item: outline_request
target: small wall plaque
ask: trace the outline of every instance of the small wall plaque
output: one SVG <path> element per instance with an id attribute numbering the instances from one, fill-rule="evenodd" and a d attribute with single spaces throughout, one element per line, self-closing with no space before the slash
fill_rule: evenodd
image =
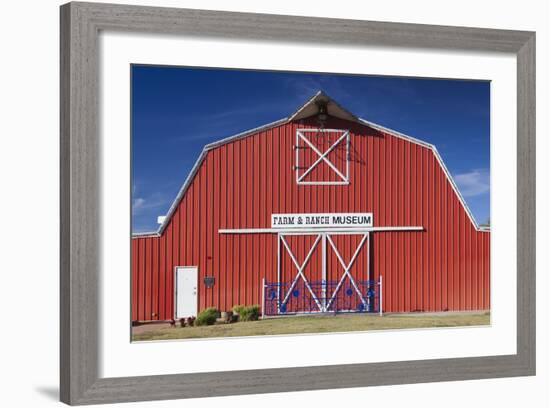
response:
<path id="1" fill-rule="evenodd" d="M 205 277 L 204 278 L 204 283 L 207 288 L 210 288 L 214 286 L 215 282 L 215 277 L 213 276 L 207 276 Z"/>

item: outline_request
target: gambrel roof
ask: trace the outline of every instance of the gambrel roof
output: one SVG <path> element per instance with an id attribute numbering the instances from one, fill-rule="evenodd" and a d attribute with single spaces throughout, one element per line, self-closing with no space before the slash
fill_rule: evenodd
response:
<path id="1" fill-rule="evenodd" d="M 320 102 L 327 106 L 327 115 L 358 123 L 382 132 L 405 140 L 422 146 L 431 150 L 446 175 L 460 202 L 467 214 L 471 222 L 477 231 L 490 231 L 489 227 L 480 226 L 477 222 L 463 197 L 460 192 L 452 176 L 443 161 L 435 145 L 382 126 L 359 117 L 355 115 L 343 107 L 332 98 L 322 91 L 318 91 L 307 102 L 302 105 L 293 113 L 287 117 L 205 145 L 202 151 L 168 211 L 164 220 L 156 232 L 133 233 L 132 236 L 157 236 L 161 234 L 170 222 L 172 216 L 209 151 L 220 146 L 284 124 L 293 121 L 307 118 L 318 114 Z"/>

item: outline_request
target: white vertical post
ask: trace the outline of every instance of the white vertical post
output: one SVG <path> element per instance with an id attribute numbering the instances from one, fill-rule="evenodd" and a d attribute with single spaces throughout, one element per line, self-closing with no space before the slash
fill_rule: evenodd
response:
<path id="1" fill-rule="evenodd" d="M 370 233 L 368 232 L 366 233 L 367 239 L 366 243 L 367 247 L 367 283 L 371 280 L 370 279 Z M 371 307 L 371 303 L 370 305 L 371 300 L 369 295 L 367 298 L 367 310 L 368 312 Z M 368 296 L 368 287 L 369 285 L 367 284 L 367 293 Z"/>
<path id="2" fill-rule="evenodd" d="M 327 281 L 326 260 L 326 233 L 323 233 L 322 236 L 322 295 L 323 299 L 322 304 L 322 312 L 326 312 L 327 285 Z"/>
<path id="3" fill-rule="evenodd" d="M 299 142 L 299 130 L 296 131 L 295 150 L 295 169 L 296 183 L 300 182 L 299 181 L 299 150 L 298 146 Z"/>
<path id="4" fill-rule="evenodd" d="M 265 282 L 265 278 L 266 277 L 262 278 L 262 315 L 262 319 L 264 319 L 265 313 L 265 293 L 266 287 Z"/>
<path id="5" fill-rule="evenodd" d="M 347 134 L 346 139 L 346 177 L 345 181 L 349 183 L 350 175 L 349 171 L 350 169 L 350 135 L 349 130 L 345 133 Z"/>
<path id="6" fill-rule="evenodd" d="M 280 314 L 280 310 L 281 290 L 281 272 L 280 268 L 281 266 L 280 257 L 281 235 L 279 232 L 277 235 L 277 313 Z"/>
<path id="7" fill-rule="evenodd" d="M 379 277 L 379 315 L 382 316 L 383 314 L 383 278 L 381 274 Z"/>

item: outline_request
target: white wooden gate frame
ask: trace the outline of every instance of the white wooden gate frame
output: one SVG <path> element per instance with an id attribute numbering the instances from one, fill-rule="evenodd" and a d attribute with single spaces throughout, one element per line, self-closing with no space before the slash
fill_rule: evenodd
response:
<path id="1" fill-rule="evenodd" d="M 277 296 L 278 302 L 277 308 L 279 315 L 281 312 L 281 307 L 286 304 L 298 280 L 302 278 L 306 287 L 314 300 L 320 312 L 327 312 L 337 295 L 347 275 L 354 289 L 357 293 L 366 308 L 368 304 L 358 287 L 350 271 L 366 241 L 370 244 L 370 232 L 366 232 L 359 234 L 355 231 L 345 232 L 336 232 L 321 231 L 308 233 L 300 232 L 292 232 L 278 233 L 277 258 L 277 266 L 278 292 Z M 313 291 L 306 276 L 303 272 L 317 246 L 320 240 L 322 244 L 322 280 L 324 284 L 322 286 L 322 297 L 321 303 Z M 327 277 L 326 257 L 327 252 L 327 240 L 344 270 L 332 295 L 327 303 L 326 285 Z M 318 235 L 315 240 L 302 264 L 300 265 L 284 237 L 289 235 L 300 236 L 305 236 Z M 363 235 L 350 261 L 346 264 L 330 235 Z M 287 292 L 283 294 L 281 292 L 281 242 L 296 268 L 297 272 Z M 367 276 L 370 274 L 370 247 L 367 243 Z"/>
<path id="2" fill-rule="evenodd" d="M 363 235 L 363 236 L 354 253 L 349 263 L 346 265 L 340 253 L 336 247 L 330 235 L 325 233 L 326 238 L 330 244 L 344 270 L 344 271 L 329 301 L 325 307 L 325 312 L 330 307 L 346 277 L 347 276 L 366 309 L 367 303 L 363 296 L 350 272 L 350 270 L 354 263 L 365 242 L 371 239 L 369 237 L 369 231 Z M 370 277 L 370 267 L 369 263 L 370 259 L 370 248 L 367 243 L 367 277 Z"/>
<path id="3" fill-rule="evenodd" d="M 286 303 L 292 292 L 300 276 L 303 280 L 305 285 L 309 291 L 320 310 L 323 308 L 319 301 L 317 297 L 311 288 L 308 281 L 303 272 L 304 269 L 307 265 L 316 247 L 322 236 L 322 234 L 318 234 L 304 261 L 301 265 L 297 262 L 296 258 L 291 249 L 284 238 L 285 234 L 279 234 L 279 248 L 281 242 L 282 242 L 293 262 L 298 271 L 282 302 L 279 303 L 278 308 L 280 314 L 280 307 Z M 280 260 L 278 266 L 279 285 L 278 286 L 280 296 Z M 278 300 L 282 299 L 279 295 Z"/>

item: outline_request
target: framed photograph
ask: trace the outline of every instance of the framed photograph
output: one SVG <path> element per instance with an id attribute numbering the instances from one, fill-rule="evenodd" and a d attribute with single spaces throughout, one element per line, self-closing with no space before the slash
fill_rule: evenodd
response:
<path id="1" fill-rule="evenodd" d="M 535 374 L 535 33 L 529 32 L 71 2 L 61 7 L 61 400 L 71 405 L 290 391 L 530 375 Z"/>

